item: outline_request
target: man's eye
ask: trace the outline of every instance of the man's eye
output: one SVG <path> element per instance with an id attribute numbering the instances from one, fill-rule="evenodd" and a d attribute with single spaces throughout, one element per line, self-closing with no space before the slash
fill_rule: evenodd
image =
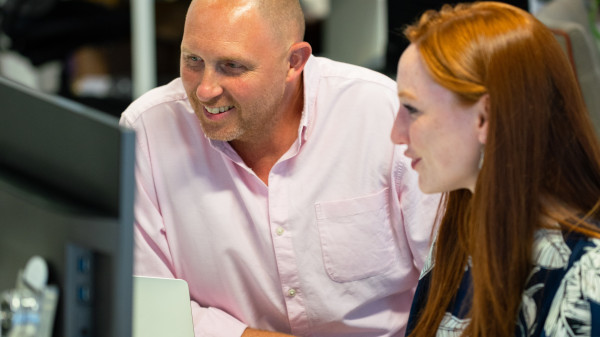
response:
<path id="1" fill-rule="evenodd" d="M 235 62 L 228 62 L 224 64 L 225 71 L 239 73 L 246 69 L 242 64 Z"/>
<path id="2" fill-rule="evenodd" d="M 244 65 L 236 62 L 226 62 L 222 64 L 222 71 L 226 74 L 234 76 L 240 75 L 244 73 L 247 69 Z"/>
<path id="3" fill-rule="evenodd" d="M 200 57 L 195 55 L 189 55 L 186 57 L 189 61 L 194 62 L 201 62 L 204 60 Z"/>
<path id="4" fill-rule="evenodd" d="M 185 57 L 186 62 L 190 65 L 196 65 L 202 62 L 202 60 L 201 58 L 197 56 L 190 55 Z"/>

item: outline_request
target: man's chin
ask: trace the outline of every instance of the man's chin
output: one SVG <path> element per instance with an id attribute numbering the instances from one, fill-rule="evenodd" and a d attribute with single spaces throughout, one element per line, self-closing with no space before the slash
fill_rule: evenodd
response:
<path id="1" fill-rule="evenodd" d="M 216 130 L 203 126 L 202 128 L 205 136 L 210 140 L 227 142 L 235 140 L 240 136 L 240 132 L 235 130 L 231 131 L 221 130 Z"/>

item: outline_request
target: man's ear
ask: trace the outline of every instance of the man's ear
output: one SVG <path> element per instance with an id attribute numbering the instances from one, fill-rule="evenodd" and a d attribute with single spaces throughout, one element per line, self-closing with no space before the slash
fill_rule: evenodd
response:
<path id="1" fill-rule="evenodd" d="M 484 94 L 479 100 L 476 104 L 476 111 L 478 120 L 477 131 L 478 139 L 481 144 L 485 144 L 487 139 L 489 123 L 490 99 L 489 94 Z"/>
<path id="2" fill-rule="evenodd" d="M 303 41 L 294 44 L 290 47 L 289 62 L 289 67 L 288 74 L 286 80 L 288 83 L 300 76 L 306 63 L 312 52 L 312 48 L 309 43 Z"/>

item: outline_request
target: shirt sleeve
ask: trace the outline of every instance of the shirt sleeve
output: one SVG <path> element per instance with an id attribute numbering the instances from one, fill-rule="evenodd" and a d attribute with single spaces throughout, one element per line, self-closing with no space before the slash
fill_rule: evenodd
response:
<path id="1" fill-rule="evenodd" d="M 146 137 L 143 127 L 136 127 L 136 165 L 135 169 L 136 195 L 134 210 L 135 217 L 134 224 L 134 275 L 154 277 L 177 278 L 177 274 L 174 268 L 168 240 L 166 236 L 159 204 L 153 182 L 151 162 L 149 158 Z M 195 333 L 196 337 L 206 336 L 239 337 L 248 326 L 225 312 L 216 308 L 203 308 L 196 301 L 192 300 L 191 307 Z M 120 124 L 131 127 L 130 123 L 122 119 Z"/>
<path id="2" fill-rule="evenodd" d="M 426 259 L 430 251 L 431 240 L 438 225 L 436 215 L 437 215 L 440 202 L 441 194 L 426 194 L 422 193 L 418 185 L 418 174 L 410 166 L 409 159 L 403 155 L 404 146 L 397 146 L 394 155 L 394 183 L 396 195 L 399 203 L 401 222 L 406 241 L 412 254 L 414 267 L 419 271 L 423 268 Z"/>

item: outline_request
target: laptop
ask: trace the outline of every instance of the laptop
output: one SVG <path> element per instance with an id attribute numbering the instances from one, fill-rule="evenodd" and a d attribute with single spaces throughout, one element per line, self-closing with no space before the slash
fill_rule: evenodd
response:
<path id="1" fill-rule="evenodd" d="M 179 279 L 175 279 L 133 276 L 133 319 L 132 324 L 133 332 L 132 337 L 162 337 L 166 336 L 175 337 L 194 337 L 194 333 L 191 310 L 190 298 L 188 286 L 186 281 Z"/>

